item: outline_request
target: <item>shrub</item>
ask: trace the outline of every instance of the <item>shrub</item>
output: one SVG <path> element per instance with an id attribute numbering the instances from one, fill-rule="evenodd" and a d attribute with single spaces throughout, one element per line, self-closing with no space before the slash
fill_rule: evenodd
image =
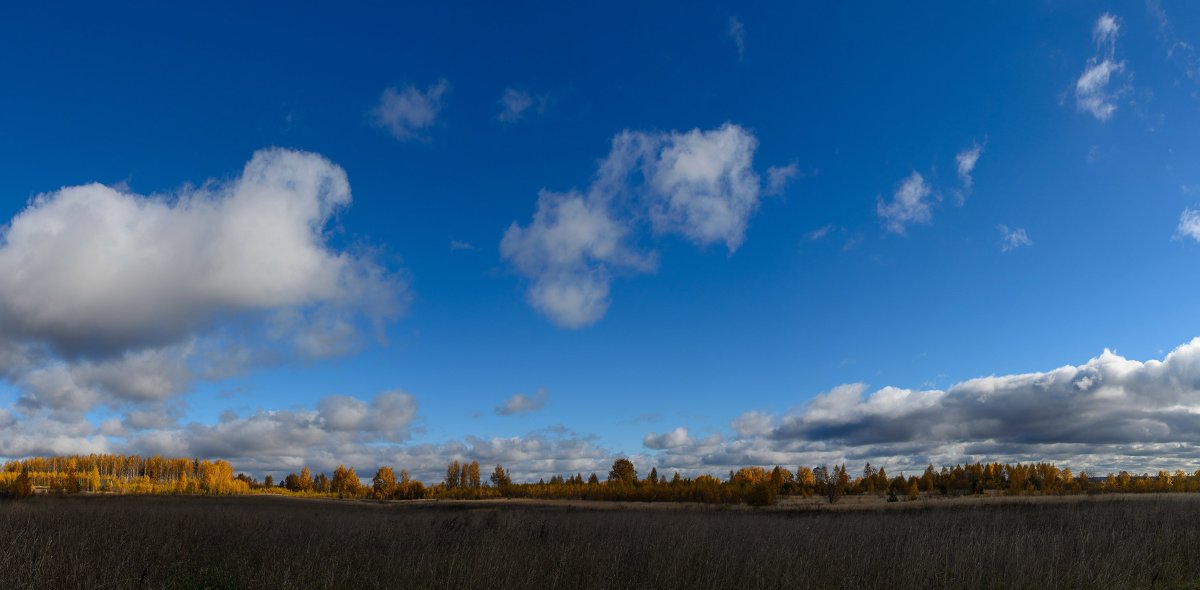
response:
<path id="1" fill-rule="evenodd" d="M 745 500 L 748 505 L 756 507 L 774 505 L 777 501 L 777 492 L 774 486 L 767 482 L 762 482 L 752 486 L 745 495 Z"/>

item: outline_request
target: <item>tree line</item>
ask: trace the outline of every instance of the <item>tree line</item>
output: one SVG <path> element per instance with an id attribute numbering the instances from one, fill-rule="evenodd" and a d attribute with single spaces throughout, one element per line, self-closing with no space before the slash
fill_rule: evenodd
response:
<path id="1" fill-rule="evenodd" d="M 1190 474 L 1183 471 L 1134 474 L 1124 471 L 1101 478 L 1045 462 L 1025 464 L 979 463 L 927 468 L 921 473 L 894 476 L 867 463 L 860 472 L 851 473 L 845 465 L 788 468 L 752 466 L 730 471 L 724 480 L 709 474 L 686 478 L 676 471 L 668 478 L 653 468 L 642 478 L 629 458 L 617 459 L 602 479 L 597 473 L 557 475 L 534 482 L 514 482 L 507 469 L 497 464 L 485 480 L 478 462 L 449 461 L 444 479 L 428 485 L 412 477 L 407 470 L 380 466 L 369 482 L 363 482 L 352 468 L 340 465 L 330 473 L 313 473 L 307 466 L 276 481 L 268 474 L 261 480 L 234 471 L 227 461 L 152 456 L 95 454 L 86 456 L 36 457 L 7 462 L 0 472 L 0 495 L 23 496 L 39 493 L 192 494 L 232 494 L 265 493 L 388 500 L 518 498 L 677 502 L 773 504 L 782 496 L 822 497 L 833 504 L 845 496 L 879 495 L 892 502 L 926 497 L 995 494 L 1071 494 L 1165 492 L 1200 492 L 1200 470 Z"/>

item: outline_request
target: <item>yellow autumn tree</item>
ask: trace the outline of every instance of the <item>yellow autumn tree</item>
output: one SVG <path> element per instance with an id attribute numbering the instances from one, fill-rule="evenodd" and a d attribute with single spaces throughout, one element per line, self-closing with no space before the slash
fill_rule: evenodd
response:
<path id="1" fill-rule="evenodd" d="M 507 470 L 506 470 L 499 464 L 497 464 L 493 473 L 490 477 L 490 480 L 495 487 L 500 488 L 506 488 L 512 485 L 512 481 Z"/>
<path id="2" fill-rule="evenodd" d="M 450 489 L 457 488 L 461 482 L 461 466 L 458 460 L 453 460 L 448 464 L 445 482 L 445 486 Z"/>
<path id="3" fill-rule="evenodd" d="M 308 467 L 303 467 L 300 473 L 298 483 L 301 492 L 312 492 L 314 484 L 311 473 Z"/>
<path id="4" fill-rule="evenodd" d="M 385 466 L 381 466 L 377 471 L 372 481 L 372 493 L 376 499 L 389 499 L 394 495 L 396 487 L 396 481 L 394 472 L 391 467 Z"/>
<path id="5" fill-rule="evenodd" d="M 353 469 L 339 464 L 335 470 L 330 484 L 331 492 L 336 493 L 339 498 L 347 496 L 354 496 L 358 494 L 360 483 L 358 478 Z"/>
<path id="6" fill-rule="evenodd" d="M 174 490 L 176 494 L 183 494 L 190 493 L 190 483 L 188 473 L 185 471 L 181 471 L 176 480 Z"/>
<path id="7" fill-rule="evenodd" d="M 12 485 L 12 495 L 18 498 L 27 497 L 33 495 L 34 491 L 33 483 L 30 475 L 28 471 L 23 469 L 17 476 Z"/>
<path id="8" fill-rule="evenodd" d="M 89 491 L 94 492 L 100 491 L 101 485 L 101 480 L 99 471 L 97 466 L 93 466 L 88 476 L 88 487 Z"/>
<path id="9" fill-rule="evenodd" d="M 466 476 L 467 486 L 472 489 L 479 489 L 482 485 L 480 469 L 480 465 L 477 461 L 473 461 L 468 465 L 464 466 Z"/>
<path id="10" fill-rule="evenodd" d="M 609 482 L 618 484 L 631 485 L 637 483 L 637 472 L 633 463 L 628 458 L 618 458 L 613 464 L 609 474 Z"/>

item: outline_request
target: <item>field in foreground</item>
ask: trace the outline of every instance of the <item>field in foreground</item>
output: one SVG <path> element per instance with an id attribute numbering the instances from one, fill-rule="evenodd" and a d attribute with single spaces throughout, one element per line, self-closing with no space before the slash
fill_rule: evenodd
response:
<path id="1" fill-rule="evenodd" d="M 1188 494 L 1012 503 L 913 503 L 905 509 L 760 511 L 710 508 L 592 510 L 584 505 L 564 503 L 395 503 L 345 502 L 269 497 L 43 497 L 0 504 L 0 578 L 6 588 L 704 588 L 873 588 L 1048 587 L 1141 588 L 1200 587 L 1200 496 Z"/>

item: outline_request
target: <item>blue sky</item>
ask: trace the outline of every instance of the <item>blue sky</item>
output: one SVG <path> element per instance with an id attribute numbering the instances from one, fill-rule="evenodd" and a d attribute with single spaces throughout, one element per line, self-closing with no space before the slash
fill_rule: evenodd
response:
<path id="1" fill-rule="evenodd" d="M 227 457 L 240 469 L 264 473 L 347 462 L 366 471 L 383 462 L 433 476 L 451 457 L 503 463 L 524 476 L 603 469 L 617 455 L 679 471 L 721 473 L 731 465 L 873 460 L 900 468 L 966 460 L 1055 460 L 1096 469 L 1200 467 L 1200 346 L 1193 318 L 1200 244 L 1200 6 L 1151 3 L 941 3 L 923 6 L 698 5 L 687 10 L 637 3 L 604 6 L 214 5 L 195 13 L 156 5 L 10 7 L 0 27 L 0 215 L 5 224 L 0 250 L 0 456 L 77 452 L 155 452 Z"/>

